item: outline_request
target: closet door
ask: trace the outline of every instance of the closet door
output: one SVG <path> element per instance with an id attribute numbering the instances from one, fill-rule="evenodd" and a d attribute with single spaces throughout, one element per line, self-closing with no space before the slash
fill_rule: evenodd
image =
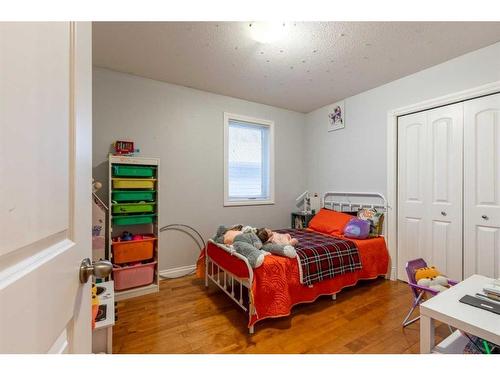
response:
<path id="1" fill-rule="evenodd" d="M 405 266 L 410 259 L 423 258 L 430 265 L 434 265 L 444 274 L 452 278 L 462 280 L 462 161 L 463 107 L 461 103 L 427 111 L 401 117 L 398 121 L 398 278 L 407 281 Z"/>
<path id="2" fill-rule="evenodd" d="M 437 108 L 427 112 L 428 140 L 429 148 L 427 154 L 428 158 L 426 164 L 427 169 L 425 187 L 427 227 L 428 248 L 426 252 L 428 258 L 424 258 L 430 265 L 434 265 L 444 274 L 453 279 L 462 280 L 463 249 L 462 240 L 462 192 L 463 170 L 462 155 L 463 133 L 463 103 Z"/>
<path id="3" fill-rule="evenodd" d="M 467 277 L 473 274 L 479 274 L 496 278 L 500 278 L 500 94 L 489 96 L 465 102 L 464 107 L 465 130 L 464 135 L 464 255 L 464 276 Z"/>
<path id="4" fill-rule="evenodd" d="M 421 257 L 428 258 L 427 249 L 429 248 L 427 230 L 426 190 L 425 186 L 428 175 L 427 160 L 426 156 L 428 149 L 428 130 L 426 113 L 418 113 L 410 115 L 403 116 L 398 119 L 398 255 L 397 259 L 398 279 L 407 281 L 405 267 L 407 261 L 413 259 Z"/>

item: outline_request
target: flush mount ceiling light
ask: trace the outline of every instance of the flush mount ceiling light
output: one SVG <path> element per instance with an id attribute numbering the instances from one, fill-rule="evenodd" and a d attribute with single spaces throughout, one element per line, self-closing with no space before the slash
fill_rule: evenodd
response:
<path id="1" fill-rule="evenodd" d="M 250 34 L 251 38 L 260 43 L 272 43 L 284 38 L 286 34 L 286 24 L 283 22 L 253 22 L 249 24 Z"/>

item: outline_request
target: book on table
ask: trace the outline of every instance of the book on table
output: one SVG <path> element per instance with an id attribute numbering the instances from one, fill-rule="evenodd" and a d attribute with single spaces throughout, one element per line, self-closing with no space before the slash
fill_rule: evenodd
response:
<path id="1" fill-rule="evenodd" d="M 483 292 L 490 298 L 491 298 L 495 300 L 500 300 L 500 281 L 496 280 L 494 282 L 490 284 L 486 284 L 483 288 Z"/>

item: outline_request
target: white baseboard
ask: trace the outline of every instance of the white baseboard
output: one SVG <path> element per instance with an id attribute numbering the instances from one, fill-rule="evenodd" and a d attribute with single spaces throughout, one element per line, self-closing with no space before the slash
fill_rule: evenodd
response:
<path id="1" fill-rule="evenodd" d="M 391 267 L 390 280 L 395 281 L 397 280 L 397 272 L 396 267 Z"/>
<path id="2" fill-rule="evenodd" d="M 184 276 L 191 273 L 196 269 L 196 265 L 190 265 L 186 266 L 183 266 L 159 271 L 159 275 L 160 277 L 173 278 Z"/>

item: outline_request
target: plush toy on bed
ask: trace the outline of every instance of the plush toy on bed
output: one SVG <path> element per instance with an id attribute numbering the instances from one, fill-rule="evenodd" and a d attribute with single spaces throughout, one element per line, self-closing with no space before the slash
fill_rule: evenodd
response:
<path id="1" fill-rule="evenodd" d="M 271 253 L 277 255 L 291 258 L 295 258 L 297 255 L 296 251 L 293 245 L 298 243 L 297 239 L 293 239 L 290 235 L 281 234 L 276 232 L 273 232 L 269 229 L 265 228 L 261 228 L 256 231 L 257 235 L 263 244 L 262 249 L 263 250 Z M 279 238 L 276 240 L 272 240 L 272 238 Z"/>
<path id="2" fill-rule="evenodd" d="M 247 231 L 249 232 L 242 233 L 238 235 L 234 238 L 233 247 L 236 252 L 246 257 L 249 263 L 252 268 L 256 268 L 262 265 L 265 256 L 270 253 L 262 250 L 262 243 L 255 233 L 252 231 Z"/>
<path id="3" fill-rule="evenodd" d="M 212 238 L 214 242 L 230 246 L 232 245 L 235 251 L 244 256 L 248 259 L 249 263 L 252 268 L 257 268 L 263 263 L 265 255 L 270 253 L 291 258 L 295 258 L 297 256 L 294 246 L 271 243 L 265 243 L 263 246 L 262 242 L 256 234 L 256 229 L 249 226 L 235 225 L 228 227 L 221 225 L 218 229 L 216 235 Z"/>
<path id="4" fill-rule="evenodd" d="M 450 286 L 446 277 L 442 276 L 438 270 L 433 266 L 431 267 L 426 267 L 417 269 L 415 273 L 415 280 L 417 281 L 417 285 L 424 286 L 435 290 L 439 292 L 446 290 Z"/>
<path id="5" fill-rule="evenodd" d="M 243 229 L 243 225 L 239 224 L 237 224 L 230 227 L 227 227 L 223 225 L 220 225 L 217 230 L 216 235 L 212 238 L 214 242 L 222 244 L 226 244 L 230 245 L 233 241 L 235 236 L 231 235 L 233 234 L 237 234 L 236 235 L 241 233 Z M 230 236 L 231 238 L 230 244 L 229 242 L 228 244 Z M 234 232 L 239 232 L 237 233 L 232 233 Z"/>
<path id="6" fill-rule="evenodd" d="M 265 255 L 269 254 L 268 252 L 261 250 L 262 246 L 260 239 L 256 236 L 254 228 L 239 224 L 229 227 L 219 225 L 216 235 L 212 238 L 214 242 L 228 246 L 232 246 L 235 251 L 248 259 L 249 264 L 252 268 L 256 268 L 263 264 Z"/>
<path id="7" fill-rule="evenodd" d="M 270 243 L 265 243 L 261 249 L 265 251 L 273 254 L 290 258 L 295 258 L 298 256 L 294 247 L 290 245 L 285 245 Z"/>

